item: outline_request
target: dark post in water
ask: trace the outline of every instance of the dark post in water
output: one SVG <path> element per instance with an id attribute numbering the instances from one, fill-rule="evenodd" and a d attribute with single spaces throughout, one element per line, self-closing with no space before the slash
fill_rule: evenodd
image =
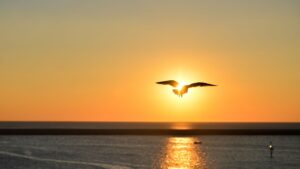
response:
<path id="1" fill-rule="evenodd" d="M 270 154 L 270 158 L 274 157 L 273 156 L 273 152 L 274 148 L 272 144 L 272 142 L 270 142 L 269 146 Z"/>

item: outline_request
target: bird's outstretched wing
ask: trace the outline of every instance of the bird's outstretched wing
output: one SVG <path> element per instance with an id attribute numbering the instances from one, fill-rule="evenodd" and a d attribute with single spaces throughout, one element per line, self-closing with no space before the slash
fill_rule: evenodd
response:
<path id="1" fill-rule="evenodd" d="M 216 85 L 203 82 L 195 82 L 197 83 L 193 83 L 187 86 L 190 87 L 197 87 L 200 86 L 198 87 L 211 86 L 216 86 Z"/>
<path id="2" fill-rule="evenodd" d="M 170 85 L 174 87 L 177 87 L 179 83 L 177 81 L 173 80 L 169 80 L 165 81 L 155 82 L 158 84 L 166 85 Z"/>

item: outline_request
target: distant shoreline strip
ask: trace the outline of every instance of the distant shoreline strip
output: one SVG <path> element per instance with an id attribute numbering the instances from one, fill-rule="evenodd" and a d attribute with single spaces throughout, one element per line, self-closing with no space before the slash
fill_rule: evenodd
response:
<path id="1" fill-rule="evenodd" d="M 0 129 L 0 135 L 184 135 L 241 135 L 300 135 L 300 129 L 187 129 L 183 130 L 173 129 L 77 129 L 71 128 L 73 129 Z"/>

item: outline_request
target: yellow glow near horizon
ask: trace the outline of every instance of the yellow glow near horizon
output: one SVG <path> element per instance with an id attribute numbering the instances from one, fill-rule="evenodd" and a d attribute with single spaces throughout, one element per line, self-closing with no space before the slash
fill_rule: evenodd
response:
<path id="1" fill-rule="evenodd" d="M 157 90 L 162 92 L 155 92 L 158 97 L 159 109 L 161 115 L 167 117 L 172 118 L 172 121 L 186 121 L 185 118 L 190 118 L 196 120 L 201 120 L 200 118 L 206 115 L 208 113 L 203 110 L 205 110 L 209 99 L 205 100 L 206 94 L 205 90 L 208 90 L 206 88 L 198 87 L 194 88 L 190 88 L 188 92 L 181 97 L 179 97 L 172 92 L 173 88 L 170 86 L 157 86 Z M 181 89 L 185 85 L 192 83 L 206 80 L 202 74 L 196 74 L 191 69 L 185 68 L 187 69 L 177 71 L 176 75 L 171 73 L 161 80 L 168 79 L 169 76 L 171 79 L 175 80 L 180 83 L 175 89 Z M 181 129 L 184 129 L 184 127 L 181 126 Z"/>

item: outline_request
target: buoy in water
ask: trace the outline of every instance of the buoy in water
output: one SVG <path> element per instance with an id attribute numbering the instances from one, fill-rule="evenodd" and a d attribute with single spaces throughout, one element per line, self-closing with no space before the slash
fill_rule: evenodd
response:
<path id="1" fill-rule="evenodd" d="M 270 158 L 274 158 L 273 157 L 274 146 L 273 146 L 271 141 L 268 147 L 270 151 Z"/>

